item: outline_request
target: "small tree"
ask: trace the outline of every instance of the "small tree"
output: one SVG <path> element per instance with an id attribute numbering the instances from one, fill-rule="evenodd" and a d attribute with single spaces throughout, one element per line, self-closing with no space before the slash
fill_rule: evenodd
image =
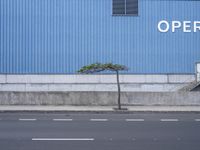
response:
<path id="1" fill-rule="evenodd" d="M 86 65 L 88 66 L 84 66 L 77 72 L 87 74 L 95 73 L 103 71 L 114 71 L 116 74 L 117 83 L 118 91 L 118 108 L 120 111 L 121 107 L 121 92 L 119 78 L 119 71 L 129 70 L 128 69 L 126 66 L 117 64 L 107 63 L 103 64 L 99 63 L 93 63 L 95 64 Z"/>

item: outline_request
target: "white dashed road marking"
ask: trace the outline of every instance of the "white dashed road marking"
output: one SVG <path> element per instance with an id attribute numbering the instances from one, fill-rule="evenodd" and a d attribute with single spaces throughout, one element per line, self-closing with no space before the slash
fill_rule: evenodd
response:
<path id="1" fill-rule="evenodd" d="M 38 119 L 19 119 L 19 121 L 36 121 Z"/>
<path id="2" fill-rule="evenodd" d="M 140 122 L 140 121 L 144 121 L 144 119 L 127 119 L 125 120 L 129 122 L 133 121 Z"/>
<path id="3" fill-rule="evenodd" d="M 177 119 L 162 119 L 159 121 L 168 122 L 175 122 L 180 120 Z"/>
<path id="4" fill-rule="evenodd" d="M 125 121 L 130 122 L 141 122 L 145 121 L 145 119 L 141 119 L 137 118 L 139 119 L 135 118 L 137 119 L 132 118 L 132 120 L 130 117 L 129 119 L 125 119 Z M 178 119 L 174 119 L 166 118 L 164 119 L 160 119 L 161 122 L 176 122 L 180 120 Z M 20 118 L 17 120 L 22 121 L 35 121 L 38 119 L 34 118 Z M 69 118 L 71 119 L 64 118 L 60 118 L 56 119 L 57 118 L 51 120 L 54 121 L 73 121 L 73 119 Z M 97 121 L 101 122 L 102 120 L 102 122 L 105 121 L 109 121 L 109 119 L 99 118 L 100 119 L 93 118 L 91 119 L 90 120 L 90 121 L 94 121 L 98 122 Z M 200 118 L 196 118 L 198 119 L 194 119 L 194 121 L 199 122 L 200 122 Z M 2 119 L 3 118 L 0 118 L 0 122 Z"/>
<path id="5" fill-rule="evenodd" d="M 94 141 L 94 138 L 32 138 L 32 141 Z"/>
<path id="6" fill-rule="evenodd" d="M 53 119 L 53 121 L 73 121 L 73 119 Z"/>
<path id="7" fill-rule="evenodd" d="M 90 119 L 90 121 L 108 121 L 108 119 Z"/>

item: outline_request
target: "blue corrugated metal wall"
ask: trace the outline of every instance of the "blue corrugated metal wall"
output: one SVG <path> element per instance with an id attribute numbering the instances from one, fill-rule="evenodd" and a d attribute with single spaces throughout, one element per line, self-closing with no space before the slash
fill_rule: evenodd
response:
<path id="1" fill-rule="evenodd" d="M 157 26 L 158 21 L 164 19 L 169 20 L 200 20 L 200 1 L 180 0 L 139 0 L 139 16 L 132 17 L 116 16 L 112 16 L 112 0 L 0 0 L 0 73 L 54 73 L 75 73 L 81 66 L 95 62 L 110 62 L 123 64 L 128 66 L 130 70 L 126 73 L 151 73 L 155 74 L 166 73 L 194 73 L 194 63 L 200 60 L 200 32 L 194 33 L 184 33 L 180 31 L 173 33 L 158 33 Z"/>

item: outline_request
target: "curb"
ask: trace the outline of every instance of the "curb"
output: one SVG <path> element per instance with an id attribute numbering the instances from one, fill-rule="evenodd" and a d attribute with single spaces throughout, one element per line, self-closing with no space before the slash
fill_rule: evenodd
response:
<path id="1" fill-rule="evenodd" d="M 83 114 L 91 114 L 89 113 L 98 114 L 127 114 L 144 113 L 196 113 L 200 114 L 200 111 L 192 110 L 188 111 L 182 110 L 184 111 L 177 110 L 177 111 L 175 110 L 171 111 L 173 110 L 168 111 L 154 110 L 134 110 L 122 111 L 106 110 L 105 111 L 95 110 L 97 111 L 91 110 L 92 111 L 88 110 L 89 111 L 81 110 L 76 110 L 78 111 L 74 110 L 0 110 L 0 113 L 66 113 Z"/>

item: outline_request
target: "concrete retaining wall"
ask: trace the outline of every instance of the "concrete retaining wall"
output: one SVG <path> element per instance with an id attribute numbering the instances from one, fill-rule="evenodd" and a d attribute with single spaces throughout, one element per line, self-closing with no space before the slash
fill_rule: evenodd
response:
<path id="1" fill-rule="evenodd" d="M 115 105 L 117 101 L 117 93 L 115 92 L 0 92 L 0 105 Z M 178 105 L 176 106 L 183 105 L 200 105 L 200 92 L 122 92 L 122 103 L 125 105 Z"/>
<path id="2" fill-rule="evenodd" d="M 0 77 L 0 91 L 19 91 L 24 92 L 43 91 L 47 92 L 58 91 L 112 91 L 112 92 L 117 90 L 116 83 L 116 76 L 111 74 L 105 75 L 10 75 L 2 74 Z M 177 91 L 195 80 L 195 75 L 189 75 L 185 74 L 177 75 L 152 75 L 150 74 L 144 75 L 120 75 L 121 87 L 122 91 L 130 92 L 134 92 L 138 91 L 143 92 L 166 92 Z"/>
<path id="3" fill-rule="evenodd" d="M 117 87 L 116 83 L 112 84 L 0 84 L 0 91 L 10 91 L 33 92 L 41 92 L 41 91 L 45 92 L 49 92 L 58 91 L 56 92 L 63 91 L 113 91 L 111 92 L 117 91 Z M 153 84 L 121 84 L 121 90 L 124 91 L 128 92 L 132 91 L 149 92 L 169 92 L 176 91 L 186 86 L 188 84 L 155 84 L 151 83 Z"/>
<path id="4" fill-rule="evenodd" d="M 77 84 L 84 83 L 97 83 L 99 84 L 116 83 L 116 76 L 111 74 L 105 75 L 14 75 L 0 74 L 0 83 L 15 84 L 20 84 L 24 83 L 29 84 L 41 84 L 41 83 L 45 84 L 50 83 L 48 84 L 57 83 Z M 120 82 L 123 83 L 189 83 L 194 81 L 195 79 L 195 75 L 185 74 L 166 74 L 160 75 L 152 74 L 148 74 L 144 75 L 143 74 L 139 75 L 120 75 Z"/>

